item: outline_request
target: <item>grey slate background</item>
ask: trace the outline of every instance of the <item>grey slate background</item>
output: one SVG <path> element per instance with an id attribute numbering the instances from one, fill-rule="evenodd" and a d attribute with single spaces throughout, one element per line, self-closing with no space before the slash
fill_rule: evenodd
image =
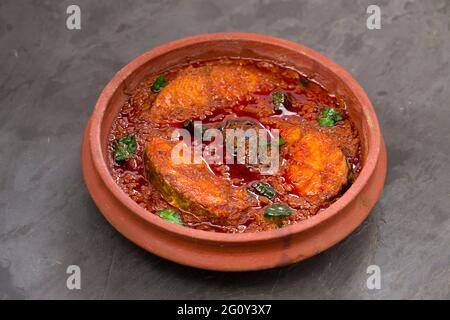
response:
<path id="1" fill-rule="evenodd" d="M 279 1 L 273 0 L 255 1 L 90 1 L 82 0 L 60 1 L 0 0 L 0 298 L 54 299 L 147 298 L 184 298 L 191 299 L 224 298 L 326 299 L 347 298 L 373 299 L 388 298 L 450 298 L 450 163 L 450 0 L 420 1 L 388 0 L 380 1 Z M 140 54 L 165 42 L 189 35 L 221 31 L 239 31 L 269 34 L 299 42 L 328 56 L 349 70 L 366 90 L 377 111 L 387 144 L 389 168 L 384 194 L 369 218 L 349 238 L 326 252 L 297 265 L 268 271 L 236 274 L 212 272 L 180 266 L 147 253 L 130 243 L 110 226 L 95 207 L 82 181 L 79 157 L 79 148 L 83 129 L 101 90 L 118 69 Z M 71 3 L 81 6 L 82 30 L 69 32 L 66 27 L 66 9 Z M 66 287 L 66 267 L 72 264 L 80 265 L 82 272 L 82 290 L 69 291 Z M 366 9 L 369 4 L 378 4 L 382 11 L 382 29 L 371 31 L 366 28 Z M 366 287 L 366 268 L 372 264 L 380 265 L 382 275 L 382 290 L 369 291 Z"/>

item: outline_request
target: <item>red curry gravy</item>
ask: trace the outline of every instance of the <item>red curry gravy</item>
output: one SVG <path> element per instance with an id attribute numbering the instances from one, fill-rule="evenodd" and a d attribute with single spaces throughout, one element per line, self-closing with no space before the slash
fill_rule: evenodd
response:
<path id="1" fill-rule="evenodd" d="M 355 180 L 361 169 L 360 137 L 348 114 L 344 99 L 339 99 L 314 80 L 306 77 L 298 71 L 271 61 L 226 58 L 197 62 L 172 68 L 160 74 L 150 76 L 128 93 L 129 97 L 113 123 L 109 137 L 110 167 L 112 176 L 123 191 L 150 213 L 166 218 L 165 212 L 171 213 L 168 220 L 195 229 L 227 233 L 256 232 L 282 227 L 299 222 L 317 214 L 338 199 Z M 220 207 L 215 203 L 196 203 L 208 198 L 200 193 L 209 191 L 207 187 L 195 191 L 195 184 L 184 187 L 172 182 L 180 176 L 167 176 L 170 172 L 166 170 L 169 165 L 160 150 L 165 148 L 171 128 L 185 128 L 192 132 L 192 121 L 200 119 L 205 127 L 222 128 L 229 124 L 230 119 L 241 121 L 243 125 L 253 122 L 268 129 L 275 128 L 280 129 L 280 147 L 281 167 L 278 173 L 273 175 L 261 175 L 255 168 L 242 164 L 217 164 L 209 166 L 211 177 L 196 167 L 180 169 L 180 175 L 186 175 L 192 183 L 206 183 L 217 181 L 227 200 Z M 136 149 L 118 160 L 116 150 L 119 139 L 129 136 L 136 140 Z M 276 95 L 281 92 L 285 102 L 276 106 Z M 175 190 L 161 189 L 161 184 L 179 187 Z M 280 216 L 278 209 L 283 206 Z"/>

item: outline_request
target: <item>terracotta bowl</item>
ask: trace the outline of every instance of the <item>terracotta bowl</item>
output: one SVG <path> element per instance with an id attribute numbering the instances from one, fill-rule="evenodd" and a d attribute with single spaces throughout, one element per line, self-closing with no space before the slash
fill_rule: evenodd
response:
<path id="1" fill-rule="evenodd" d="M 380 196 L 386 174 L 386 151 L 378 121 L 371 103 L 360 85 L 340 66 L 318 53 L 301 45 L 271 36 L 237 33 L 220 33 L 190 37 L 172 42 L 151 50 L 135 59 L 118 72 L 103 90 L 85 130 L 81 155 L 83 173 L 86 185 L 97 206 L 109 222 L 121 233 L 130 240 L 146 250 L 164 258 L 186 265 L 206 269 L 228 271 L 240 271 L 264 269 L 282 266 L 300 261 L 324 251 L 346 237 L 366 218 Z M 128 197 L 113 180 L 106 161 L 107 137 L 113 120 L 128 97 L 124 94 L 124 89 L 134 87 L 147 75 L 156 73 L 171 66 L 190 61 L 225 56 L 259 58 L 274 60 L 296 68 L 325 86 L 329 91 L 343 97 L 348 105 L 350 115 L 356 123 L 362 140 L 363 168 L 358 178 L 342 197 L 328 208 L 308 220 L 276 230 L 244 234 L 223 234 L 192 229 L 170 223 L 145 210 Z"/>

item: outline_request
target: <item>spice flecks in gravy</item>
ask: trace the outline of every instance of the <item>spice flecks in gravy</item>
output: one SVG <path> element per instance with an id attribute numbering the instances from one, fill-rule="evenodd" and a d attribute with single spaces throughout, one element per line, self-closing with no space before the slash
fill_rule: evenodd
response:
<path id="1" fill-rule="evenodd" d="M 139 205 L 166 220 L 196 229 L 219 232 L 255 232 L 283 227 L 309 218 L 336 201 L 355 180 L 361 170 L 360 139 L 358 133 L 348 114 L 345 103 L 314 81 L 307 78 L 297 71 L 269 61 L 224 58 L 211 61 L 198 62 L 172 68 L 164 73 L 150 76 L 132 90 L 112 126 L 109 138 L 110 163 L 111 173 L 118 185 Z M 174 128 L 184 128 L 192 133 L 193 121 L 201 121 L 206 128 L 248 127 L 254 125 L 267 129 L 278 129 L 280 133 L 279 149 L 281 166 L 279 171 L 272 175 L 261 175 L 257 168 L 243 164 L 228 164 L 174 166 L 170 161 L 169 152 L 174 142 L 170 140 L 170 134 Z"/>

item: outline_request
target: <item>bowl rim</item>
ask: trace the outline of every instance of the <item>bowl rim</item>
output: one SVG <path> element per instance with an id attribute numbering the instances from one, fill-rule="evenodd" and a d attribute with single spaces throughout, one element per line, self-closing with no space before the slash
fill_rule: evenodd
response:
<path id="1" fill-rule="evenodd" d="M 148 51 L 134 59 L 117 72 L 100 94 L 89 122 L 89 138 L 90 149 L 93 165 L 104 184 L 113 196 L 129 210 L 148 223 L 174 235 L 190 239 L 230 245 L 244 243 L 263 242 L 290 236 L 310 230 L 337 215 L 354 200 L 365 187 L 375 171 L 381 148 L 381 132 L 377 117 L 370 101 L 363 89 L 344 68 L 316 51 L 294 42 L 272 36 L 250 33 L 226 32 L 224 33 L 214 33 L 185 37 L 159 46 Z M 187 46 L 204 42 L 225 41 L 252 41 L 297 51 L 327 68 L 349 87 L 352 92 L 363 107 L 363 113 L 369 125 L 368 145 L 370 145 L 364 165 L 358 177 L 346 192 L 336 201 L 318 214 L 306 220 L 278 229 L 249 233 L 217 233 L 209 231 L 199 230 L 174 224 L 164 220 L 140 206 L 125 193 L 113 179 L 108 165 L 103 153 L 101 141 L 101 128 L 106 111 L 110 101 L 116 91 L 120 86 L 132 73 L 150 60 L 165 53 Z"/>

